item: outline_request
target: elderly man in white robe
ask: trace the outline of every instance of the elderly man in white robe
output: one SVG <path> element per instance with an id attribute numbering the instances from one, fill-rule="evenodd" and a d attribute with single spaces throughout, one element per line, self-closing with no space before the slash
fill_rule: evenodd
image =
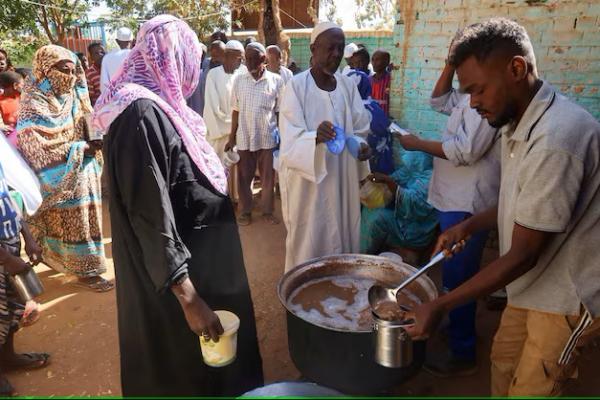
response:
<path id="1" fill-rule="evenodd" d="M 353 157 L 346 148 L 340 155 L 331 154 L 325 143 L 335 138 L 334 125 L 341 128 L 347 137 L 358 136 L 365 137 L 369 132 L 370 116 L 364 107 L 356 86 L 353 81 L 337 72 L 344 52 L 345 36 L 340 27 L 330 22 L 323 22 L 315 27 L 311 36 L 312 68 L 294 77 L 286 86 L 280 108 L 280 180 L 283 218 L 287 229 L 286 250 L 286 271 L 310 259 L 331 254 L 359 252 L 360 214 L 359 185 L 370 172 L 367 160 L 370 156 L 370 150 L 367 145 L 361 145 L 358 160 Z"/>
<path id="2" fill-rule="evenodd" d="M 233 80 L 241 73 L 247 71 L 245 67 L 241 64 L 244 57 L 244 48 L 240 41 L 232 40 L 225 45 L 225 53 L 223 65 L 217 67 L 209 70 L 206 80 L 204 110 L 203 116 L 206 124 L 208 140 L 218 155 L 221 160 L 223 160 L 226 145 L 228 141 L 231 128 L 232 118 L 232 108 L 231 99 Z"/>

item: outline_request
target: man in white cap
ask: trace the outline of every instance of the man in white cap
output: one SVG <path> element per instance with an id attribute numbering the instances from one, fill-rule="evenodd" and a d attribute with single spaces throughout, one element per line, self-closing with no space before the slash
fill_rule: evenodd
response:
<path id="1" fill-rule="evenodd" d="M 246 71 L 246 68 L 242 66 L 242 62 L 245 52 L 243 45 L 238 40 L 230 40 L 225 46 L 225 54 L 222 65 L 209 70 L 206 80 L 205 92 L 204 119 L 206 124 L 208 140 L 222 160 L 223 158 L 231 129 L 231 118 L 232 114 L 231 101 L 231 93 L 234 78 L 239 74 Z"/>
<path id="2" fill-rule="evenodd" d="M 207 74 L 205 87 L 204 110 L 203 116 L 206 124 L 208 141 L 222 160 L 225 154 L 225 147 L 228 141 L 231 128 L 232 107 L 231 106 L 231 92 L 234 79 L 237 75 L 246 71 L 246 69 L 242 62 L 245 53 L 243 45 L 238 40 L 229 40 L 225 46 L 225 51 L 223 59 L 223 65 L 210 69 Z M 232 168 L 229 175 L 229 180 L 230 196 L 235 202 L 237 198 L 237 185 L 235 180 L 236 170 Z"/>
<path id="3" fill-rule="evenodd" d="M 349 44 L 345 46 L 344 51 L 344 56 L 343 56 L 347 64 L 343 69 L 342 72 L 343 75 L 348 75 L 348 74 L 354 67 L 352 63 L 352 58 L 355 53 L 359 50 L 358 46 L 354 43 L 349 43 Z"/>
<path id="4" fill-rule="evenodd" d="M 361 146 L 357 161 L 346 148 L 338 156 L 330 151 L 325 143 L 336 137 L 335 126 L 349 138 L 356 135 L 364 137 L 369 133 L 370 117 L 364 106 L 356 85 L 351 79 L 337 72 L 344 53 L 345 37 L 340 27 L 330 22 L 323 22 L 314 27 L 311 37 L 312 68 L 295 76 L 286 86 L 280 108 L 280 132 L 281 136 L 279 172 L 284 222 L 288 232 L 286 243 L 286 271 L 312 258 L 339 253 L 359 252 L 360 218 L 359 183 L 369 175 L 369 166 L 364 160 L 368 159 L 370 151 L 367 145 Z"/>
<path id="5" fill-rule="evenodd" d="M 101 76 L 100 89 L 103 93 L 111 79 L 116 73 L 129 54 L 132 41 L 133 41 L 133 33 L 129 28 L 124 27 L 117 29 L 117 36 L 116 41 L 120 49 L 111 52 L 103 57 L 101 69 Z"/>
<path id="6" fill-rule="evenodd" d="M 261 179 L 261 205 L 263 219 L 268 223 L 274 225 L 280 223 L 273 214 L 274 202 L 274 186 L 273 151 L 277 144 L 276 138 L 278 134 L 277 123 L 277 115 L 281 96 L 284 86 L 283 79 L 277 74 L 266 70 L 266 51 L 263 45 L 258 42 L 251 42 L 246 47 L 245 57 L 248 72 L 239 74 L 233 82 L 232 95 L 232 121 L 230 137 L 225 150 L 229 150 L 236 146 L 240 157 L 238 165 L 238 184 L 240 211 L 238 224 L 242 226 L 249 225 L 252 221 L 251 215 L 253 198 L 251 185 L 258 167 Z"/>

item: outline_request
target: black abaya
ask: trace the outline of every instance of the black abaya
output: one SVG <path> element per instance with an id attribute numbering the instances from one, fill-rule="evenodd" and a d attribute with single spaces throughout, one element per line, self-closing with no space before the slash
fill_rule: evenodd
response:
<path id="1" fill-rule="evenodd" d="M 204 396 L 211 395 L 236 396 L 263 384 L 262 363 L 258 347 L 254 314 L 233 207 L 228 197 L 217 192 L 188 156 L 181 139 L 165 113 L 153 101 L 142 99 L 134 102 L 114 121 L 105 139 L 104 150 L 110 189 L 110 207 L 116 279 L 123 396 L 151 395 L 158 396 Z M 221 368 L 208 367 L 203 363 L 198 336 L 189 329 L 181 307 L 169 287 L 186 269 L 200 297 L 214 310 L 229 310 L 238 315 L 241 321 L 238 339 L 238 354 L 235 363 Z"/>

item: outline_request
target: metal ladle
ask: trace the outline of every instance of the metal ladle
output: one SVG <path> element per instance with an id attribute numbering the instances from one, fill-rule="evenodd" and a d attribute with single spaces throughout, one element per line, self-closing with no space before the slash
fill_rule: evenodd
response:
<path id="1" fill-rule="evenodd" d="M 446 258 L 445 251 L 441 251 L 431 258 L 431 259 L 426 265 L 422 267 L 415 273 L 395 288 L 387 288 L 380 285 L 373 285 L 368 292 L 368 299 L 372 310 L 375 312 L 376 307 L 383 302 L 397 302 L 397 297 L 398 293 L 409 285 L 432 267 Z M 454 244 L 451 249 L 451 253 L 455 251 L 460 244 Z"/>

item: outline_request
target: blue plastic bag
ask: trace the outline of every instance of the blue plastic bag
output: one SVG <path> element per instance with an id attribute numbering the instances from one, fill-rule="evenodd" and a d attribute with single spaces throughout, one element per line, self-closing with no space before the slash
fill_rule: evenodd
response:
<path id="1" fill-rule="evenodd" d="M 363 138 L 356 136 L 351 136 L 346 139 L 346 146 L 351 155 L 356 159 L 358 159 L 360 151 L 361 145 L 362 144 L 368 145 L 367 140 L 366 142 Z"/>
<path id="2" fill-rule="evenodd" d="M 328 141 L 326 144 L 329 150 L 333 154 L 338 155 L 342 153 L 345 147 L 346 141 L 346 136 L 342 128 L 334 125 L 334 130 L 336 135 L 334 139 Z"/>

